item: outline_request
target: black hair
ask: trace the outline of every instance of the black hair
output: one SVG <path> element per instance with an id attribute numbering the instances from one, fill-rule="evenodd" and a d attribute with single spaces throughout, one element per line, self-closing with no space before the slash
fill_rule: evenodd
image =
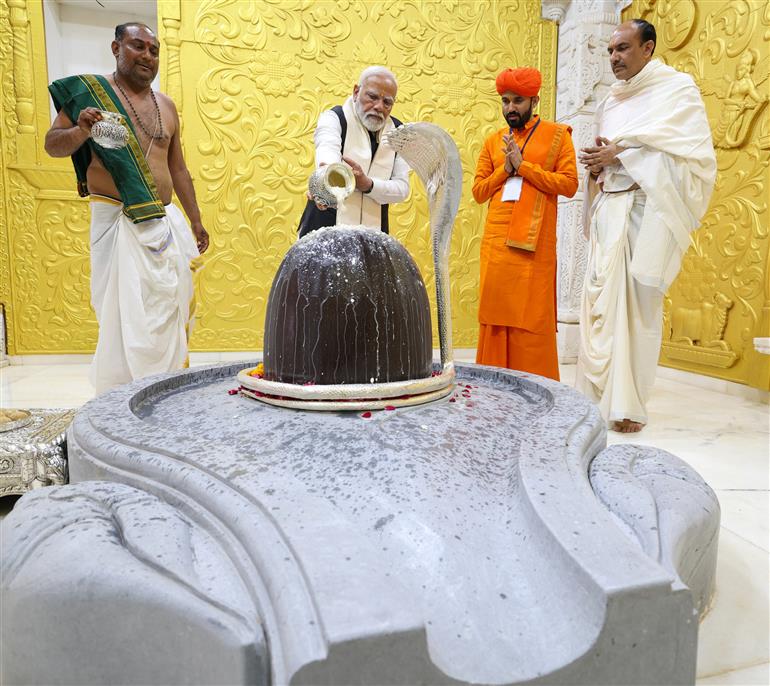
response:
<path id="1" fill-rule="evenodd" d="M 129 27 L 143 27 L 149 31 L 154 34 L 155 33 L 150 27 L 143 23 L 133 21 L 135 22 L 129 22 L 117 25 L 115 28 L 115 41 L 121 42 L 125 35 L 126 31 Z"/>
<path id="2" fill-rule="evenodd" d="M 654 54 L 657 40 L 656 31 L 654 25 L 640 18 L 630 20 L 639 31 L 640 41 L 642 45 L 649 41 L 653 41 L 653 50 L 651 54 Z"/>

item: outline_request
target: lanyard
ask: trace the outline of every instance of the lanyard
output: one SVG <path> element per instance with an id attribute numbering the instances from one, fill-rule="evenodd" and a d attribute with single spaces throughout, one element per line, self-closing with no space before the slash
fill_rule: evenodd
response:
<path id="1" fill-rule="evenodd" d="M 523 159 L 524 151 L 528 143 L 541 121 L 541 118 L 540 117 L 532 128 L 520 149 L 521 154 Z M 512 133 L 513 128 L 509 129 L 509 133 Z"/>

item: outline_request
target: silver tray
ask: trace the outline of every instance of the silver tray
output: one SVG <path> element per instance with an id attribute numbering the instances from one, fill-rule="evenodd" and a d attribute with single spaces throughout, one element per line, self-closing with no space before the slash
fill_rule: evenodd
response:
<path id="1" fill-rule="evenodd" d="M 6 432 L 27 426 L 32 422 L 33 418 L 30 412 L 26 410 L 19 410 L 17 411 L 22 412 L 26 415 L 23 418 L 5 423 L 0 423 L 0 433 Z"/>

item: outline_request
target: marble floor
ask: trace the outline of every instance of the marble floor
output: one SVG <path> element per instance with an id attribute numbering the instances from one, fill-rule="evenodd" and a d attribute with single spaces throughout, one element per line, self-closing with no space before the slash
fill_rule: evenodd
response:
<path id="1" fill-rule="evenodd" d="M 633 442 L 665 449 L 682 458 L 698 471 L 717 493 L 722 509 L 716 596 L 711 610 L 700 626 L 697 683 L 704 685 L 770 685 L 770 544 L 769 510 L 770 494 L 770 408 L 768 404 L 666 378 L 658 378 L 649 405 L 650 423 L 641 433 L 633 435 L 610 434 L 609 443 Z M 0 407 L 78 407 L 94 395 L 88 380 L 88 364 L 26 364 L 0 368 Z M 15 498 L 0 498 L 0 517 L 12 508 Z M 574 378 L 574 366 L 563 366 L 562 381 L 570 384 Z M 193 355 L 193 364 L 207 364 L 214 359 Z"/>

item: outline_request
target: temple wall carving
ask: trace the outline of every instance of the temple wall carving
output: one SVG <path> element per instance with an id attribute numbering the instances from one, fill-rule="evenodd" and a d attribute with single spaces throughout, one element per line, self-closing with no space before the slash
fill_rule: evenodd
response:
<path id="1" fill-rule="evenodd" d="M 0 109 L 0 288 L 0 300 L 5 308 L 9 354 L 53 352 L 84 352 L 92 350 L 96 339 L 95 319 L 89 304 L 87 203 L 77 197 L 70 160 L 53 160 L 46 155 L 42 147 L 43 137 L 50 124 L 50 116 L 42 3 L 28 0 L 2 0 L 0 4 L 0 72 L 2 79 Z"/>
<path id="2" fill-rule="evenodd" d="M 313 162 L 312 135 L 319 112 L 347 98 L 361 70 L 372 63 L 390 66 L 399 78 L 399 98 L 393 114 L 404 121 L 427 120 L 445 127 L 458 142 L 464 169 L 464 192 L 453 239 L 451 263 L 455 346 L 475 347 L 477 331 L 478 249 L 486 209 L 473 202 L 470 187 L 483 138 L 503 124 L 493 78 L 502 67 L 525 63 L 539 67 L 544 75 L 542 114 L 553 117 L 556 58 L 556 26 L 542 19 L 538 0 L 507 2 L 406 3 L 354 1 L 340 4 L 266 0 L 255 2 L 158 0 L 158 30 L 162 42 L 161 85 L 178 104 L 183 124 L 182 142 L 212 243 L 198 286 L 199 317 L 192 340 L 192 350 L 261 350 L 265 307 L 273 275 L 295 235 Z M 40 1 L 0 0 L 0 68 L 3 80 L 0 128 L 0 159 L 3 191 L 0 208 L 0 275 L 0 301 L 6 305 L 10 354 L 91 352 L 95 344 L 96 324 L 89 302 L 88 203 L 77 198 L 70 160 L 50 160 L 41 147 L 50 122 L 42 11 Z M 414 178 L 412 198 L 391 208 L 391 230 L 412 252 L 434 297 L 427 209 L 421 186 Z"/>

